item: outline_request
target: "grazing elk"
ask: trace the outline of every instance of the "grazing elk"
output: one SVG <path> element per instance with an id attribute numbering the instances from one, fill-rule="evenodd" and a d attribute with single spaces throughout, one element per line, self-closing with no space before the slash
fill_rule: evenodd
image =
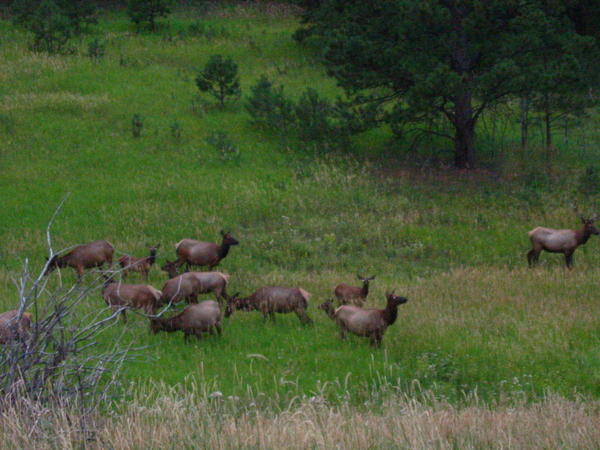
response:
<path id="1" fill-rule="evenodd" d="M 229 317 L 236 310 L 252 311 L 253 310 L 260 311 L 265 319 L 269 317 L 273 320 L 275 319 L 275 313 L 289 313 L 294 312 L 303 324 L 308 324 L 313 322 L 306 312 L 310 295 L 308 292 L 300 288 L 270 287 L 264 287 L 257 290 L 251 295 L 245 298 L 239 298 L 237 294 L 229 298 L 227 307 L 225 313 L 225 317 Z"/>
<path id="2" fill-rule="evenodd" d="M 334 293 L 340 305 L 349 304 L 355 304 L 362 307 L 365 302 L 369 292 L 369 282 L 375 279 L 375 276 L 365 277 L 357 274 L 357 278 L 363 282 L 362 287 L 351 286 L 344 283 L 339 284 L 335 289 Z"/>
<path id="3" fill-rule="evenodd" d="M 326 302 L 320 306 L 336 323 L 340 329 L 341 338 L 345 339 L 347 332 L 360 336 L 369 337 L 373 346 L 380 346 L 385 330 L 396 321 L 398 305 L 408 302 L 407 298 L 394 295 L 393 291 L 390 293 L 386 294 L 387 304 L 385 309 L 377 309 L 373 308 L 365 309 L 352 305 L 343 305 L 339 307 L 331 314 L 332 302 Z"/>
<path id="4" fill-rule="evenodd" d="M 44 276 L 48 274 L 57 268 L 72 267 L 77 272 L 78 278 L 82 277 L 85 269 L 96 267 L 101 267 L 106 263 L 111 267 L 114 248 L 112 244 L 105 240 L 99 240 L 94 242 L 77 246 L 66 254 L 62 256 L 54 255 L 48 263 Z"/>
<path id="5" fill-rule="evenodd" d="M 155 334 L 159 331 L 173 332 L 176 331 L 183 331 L 186 342 L 190 336 L 194 335 L 200 340 L 202 333 L 207 333 L 214 334 L 215 330 L 220 335 L 222 331 L 221 316 L 221 311 L 218 303 L 209 299 L 200 303 L 187 306 L 181 313 L 169 318 L 159 318 L 151 319 L 151 331 Z"/>
<path id="6" fill-rule="evenodd" d="M 131 272 L 140 272 L 144 280 L 148 280 L 149 271 L 155 262 L 158 249 L 160 248 L 160 244 L 153 246 L 148 246 L 150 252 L 149 256 L 140 258 L 127 255 L 122 256 L 118 261 L 123 270 L 123 279 Z"/>
<path id="7" fill-rule="evenodd" d="M 170 302 L 176 303 L 184 299 L 189 303 L 197 303 L 197 298 L 198 294 L 213 292 L 218 300 L 227 299 L 226 287 L 230 276 L 228 274 L 220 272 L 187 272 L 168 280 L 164 285 L 162 289 L 162 296 L 159 303 L 159 307 Z"/>
<path id="8" fill-rule="evenodd" d="M 23 312 L 19 320 L 18 318 L 19 314 L 19 310 L 11 310 L 0 314 L 0 344 L 5 344 L 17 339 L 22 339 L 26 338 L 30 331 L 32 314 L 28 312 Z"/>
<path id="9" fill-rule="evenodd" d="M 530 267 L 538 262 L 539 256 L 542 250 L 552 253 L 563 253 L 565 257 L 565 261 L 567 268 L 571 269 L 573 264 L 573 254 L 577 247 L 586 243 L 591 235 L 598 235 L 600 232 L 594 224 L 596 217 L 588 219 L 581 217 L 583 225 L 580 229 L 575 230 L 567 229 L 554 229 L 542 227 L 537 227 L 529 232 L 528 235 L 532 244 L 532 249 L 528 252 L 527 257 L 528 263 Z"/>
<path id="10" fill-rule="evenodd" d="M 221 230 L 222 240 L 221 246 L 215 243 L 205 242 L 189 239 L 184 239 L 176 244 L 176 253 L 178 258 L 175 262 L 175 268 L 178 268 L 185 263 L 187 269 L 192 266 L 206 266 L 211 270 L 219 264 L 221 260 L 227 256 L 231 246 L 237 245 L 240 243 L 228 232 Z"/>
<path id="11" fill-rule="evenodd" d="M 125 308 L 144 310 L 148 314 L 155 314 L 162 292 L 149 285 L 133 284 L 124 284 L 119 282 L 115 282 L 112 278 L 106 277 L 102 290 L 102 295 L 107 305 L 111 307 L 114 311 L 121 309 L 121 316 L 124 322 L 128 321 Z"/>

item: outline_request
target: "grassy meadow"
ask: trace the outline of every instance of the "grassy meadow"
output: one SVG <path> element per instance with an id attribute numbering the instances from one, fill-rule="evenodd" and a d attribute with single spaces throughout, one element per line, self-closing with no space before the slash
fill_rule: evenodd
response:
<path id="1" fill-rule="evenodd" d="M 597 127 L 572 131 L 567 152 L 561 153 L 550 173 L 534 171 L 539 153 L 498 156 L 516 145 L 515 123 L 493 139 L 481 136 L 482 157 L 492 169 L 461 173 L 431 162 L 382 129 L 356 137 L 349 152 L 323 154 L 284 145 L 278 137 L 252 127 L 243 105 L 250 88 L 263 73 L 284 86 L 292 98 L 309 85 L 331 99 L 342 94 L 310 48 L 298 46 L 291 37 L 299 22 L 290 9 L 268 5 L 260 7 L 242 6 L 204 11 L 191 9 L 176 12 L 156 34 L 135 34 L 124 13 L 105 13 L 93 33 L 106 42 L 106 56 L 97 62 L 86 56 L 90 35 L 74 42 L 74 55 L 51 56 L 29 52 L 25 35 L 6 20 L 0 21 L 0 168 L 3 212 L 0 222 L 0 307 L 11 310 L 16 302 L 15 280 L 25 258 L 39 271 L 47 253 L 44 230 L 60 200 L 70 194 L 52 229 L 56 249 L 100 239 L 110 240 L 119 254 L 146 255 L 146 245 L 161 243 L 158 265 L 174 257 L 174 244 L 185 237 L 216 242 L 223 227 L 240 241 L 218 268 L 232 275 L 229 292 L 249 293 L 264 285 L 300 286 L 312 293 L 310 312 L 315 326 L 304 328 L 294 316 L 278 316 L 275 323 L 264 323 L 260 314 L 238 312 L 226 321 L 223 336 L 185 344 L 180 334 L 149 334 L 147 319 L 131 314 L 127 326 L 118 321 L 100 337 L 100 346 L 119 341 L 134 348 L 135 358 L 124 366 L 120 376 L 124 389 L 165 384 L 284 405 L 294 398 L 324 397 L 327 401 L 367 405 L 382 404 L 390 393 L 427 391 L 454 406 L 473 396 L 491 404 L 538 400 L 552 392 L 564 397 L 600 398 L 600 306 L 597 281 L 600 274 L 600 239 L 594 238 L 575 253 L 575 270 L 564 270 L 562 256 L 542 254 L 539 268 L 526 269 L 527 231 L 538 225 L 560 228 L 579 226 L 570 206 L 581 168 L 599 158 L 592 153 L 600 139 Z M 382 349 L 372 349 L 364 339 L 339 340 L 336 326 L 315 306 L 330 297 L 339 282 L 357 283 L 356 274 L 375 275 L 368 304 L 384 305 L 384 291 L 394 288 L 410 302 L 400 307 L 398 321 L 387 331 Z M 210 55 L 218 53 L 230 56 L 239 64 L 243 98 L 220 109 L 205 95 L 201 101 L 193 79 Z M 239 159 L 225 160 L 205 140 L 214 131 L 225 131 L 240 149 Z M 209 37 L 181 33 L 198 20 L 218 31 Z M 82 315 L 106 307 L 98 291 L 89 297 Z M 144 124 L 141 138 L 131 136 L 132 115 L 141 114 Z M 155 265 L 149 282 L 159 289 L 167 278 Z M 62 283 L 76 280 L 71 270 L 62 270 Z M 179 138 L 171 133 L 175 122 L 182 132 Z M 61 282 L 55 272 L 51 284 Z"/>

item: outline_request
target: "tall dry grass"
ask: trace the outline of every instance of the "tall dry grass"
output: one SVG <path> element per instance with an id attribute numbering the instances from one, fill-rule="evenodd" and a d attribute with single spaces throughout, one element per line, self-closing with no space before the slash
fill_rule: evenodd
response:
<path id="1" fill-rule="evenodd" d="M 477 448 L 550 448 L 587 449 L 600 447 L 600 411 L 598 402 L 571 400 L 551 394 L 539 403 L 489 407 L 472 397 L 467 406 L 459 407 L 433 399 L 419 401 L 407 396 L 390 397 L 376 410 L 343 404 L 338 406 L 328 405 L 320 396 L 295 402 L 281 412 L 247 403 L 243 405 L 237 399 L 221 397 L 162 387 L 153 391 L 144 391 L 117 413 L 107 414 L 85 422 L 64 410 L 39 410 L 37 415 L 25 417 L 16 410 L 6 411 L 0 418 L 0 447 L 5 448 L 102 448 L 125 449 L 171 448 L 406 448 L 416 449 Z M 157 395 L 151 402 L 144 397 Z"/>

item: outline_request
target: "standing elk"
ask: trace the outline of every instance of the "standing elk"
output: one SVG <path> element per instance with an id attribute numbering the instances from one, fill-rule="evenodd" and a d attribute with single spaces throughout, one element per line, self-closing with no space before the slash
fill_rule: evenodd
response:
<path id="1" fill-rule="evenodd" d="M 312 321 L 306 312 L 310 295 L 308 292 L 300 288 L 270 287 L 264 287 L 257 290 L 251 295 L 245 298 L 239 298 L 237 294 L 229 298 L 228 304 L 225 313 L 225 317 L 229 317 L 236 310 L 252 311 L 253 310 L 260 311 L 265 319 L 269 318 L 275 321 L 275 313 L 295 313 L 303 324 L 310 324 Z"/>
<path id="2" fill-rule="evenodd" d="M 153 246 L 148 246 L 150 252 L 149 256 L 140 258 L 127 255 L 122 256 L 118 261 L 123 270 L 123 275 L 124 279 L 130 272 L 140 272 L 144 280 L 148 280 L 149 271 L 155 262 L 158 249 L 160 248 L 160 244 Z"/>
<path id="3" fill-rule="evenodd" d="M 110 267 L 112 263 L 114 248 L 112 244 L 105 240 L 99 240 L 94 242 L 77 246 L 66 254 L 62 256 L 54 255 L 47 264 L 44 276 L 48 274 L 57 268 L 71 267 L 75 269 L 79 279 L 84 275 L 84 269 L 96 267 L 101 267 L 106 263 Z"/>
<path id="4" fill-rule="evenodd" d="M 176 269 L 185 263 L 187 271 L 192 266 L 207 266 L 210 271 L 219 264 L 221 260 L 227 256 L 231 246 L 240 244 L 229 232 L 225 232 L 221 229 L 222 241 L 220 245 L 215 243 L 198 241 L 191 239 L 184 239 L 176 244 L 176 253 L 178 258 L 174 263 Z"/>
<path id="5" fill-rule="evenodd" d="M 207 333 L 214 334 L 215 330 L 220 335 L 222 331 L 221 316 L 221 311 L 218 303 L 209 299 L 200 303 L 187 306 L 181 313 L 169 318 L 159 318 L 151 319 L 150 326 L 154 335 L 160 331 L 172 332 L 177 331 L 183 331 L 186 342 L 190 336 L 194 335 L 200 340 L 202 333 Z"/>
<path id="6" fill-rule="evenodd" d="M 162 296 L 162 292 L 149 285 L 133 284 L 124 284 L 119 282 L 115 282 L 112 278 L 106 277 L 102 289 L 102 295 L 107 305 L 111 307 L 114 311 L 121 309 L 121 316 L 124 322 L 128 321 L 125 308 L 139 309 L 143 310 L 148 314 L 155 314 L 159 301 Z"/>
<path id="7" fill-rule="evenodd" d="M 386 294 L 387 304 L 385 309 L 377 309 L 373 308 L 365 309 L 352 305 L 343 305 L 339 307 L 334 311 L 332 301 L 328 301 L 320 305 L 319 308 L 325 311 L 329 317 L 333 319 L 340 329 L 340 335 L 342 339 L 346 338 L 347 332 L 360 336 L 369 337 L 372 345 L 376 347 L 380 345 L 384 334 L 387 328 L 395 322 L 397 318 L 397 309 L 399 305 L 406 303 L 408 299 L 404 297 L 394 295 L 393 291 L 390 293 Z"/>
<path id="8" fill-rule="evenodd" d="M 198 294 L 213 292 L 218 300 L 227 299 L 226 287 L 230 276 L 228 274 L 220 272 L 187 272 L 168 280 L 164 285 L 162 289 L 162 295 L 159 304 L 161 306 L 170 302 L 176 303 L 185 299 L 188 303 L 197 303 L 197 298 Z"/>
<path id="9" fill-rule="evenodd" d="M 344 283 L 339 284 L 335 289 L 334 293 L 340 305 L 349 304 L 354 304 L 363 307 L 369 292 L 369 282 L 375 279 L 375 276 L 365 277 L 357 274 L 357 278 L 363 282 L 362 287 L 351 286 Z"/>
<path id="10" fill-rule="evenodd" d="M 554 229 L 542 227 L 537 227 L 527 233 L 529 237 L 533 248 L 527 254 L 528 263 L 530 267 L 538 262 L 541 251 L 546 251 L 552 253 L 563 253 L 565 257 L 565 261 L 567 268 L 571 269 L 573 265 L 573 253 L 579 246 L 585 244 L 589 239 L 591 235 L 598 235 L 600 232 L 593 223 L 597 217 L 587 219 L 582 216 L 580 218 L 583 224 L 581 228 L 576 230 L 566 229 Z"/>
<path id="11" fill-rule="evenodd" d="M 19 320 L 19 310 L 11 310 L 0 314 L 0 344 L 6 344 L 17 339 L 22 339 L 26 338 L 30 331 L 32 314 L 28 312 L 23 312 Z"/>

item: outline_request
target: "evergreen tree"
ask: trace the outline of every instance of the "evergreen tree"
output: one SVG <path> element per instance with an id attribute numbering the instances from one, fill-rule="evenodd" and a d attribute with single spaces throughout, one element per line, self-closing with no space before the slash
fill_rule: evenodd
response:
<path id="1" fill-rule="evenodd" d="M 196 79 L 196 84 L 201 91 L 209 93 L 219 100 L 222 108 L 225 102 L 226 97 L 237 96 L 241 95 L 240 82 L 238 75 L 238 66 L 231 58 L 220 55 L 212 55 L 205 67 Z"/>
<path id="2" fill-rule="evenodd" d="M 550 71 L 568 69 L 568 78 L 580 80 L 584 77 L 576 64 L 566 64 L 583 38 L 574 29 L 573 21 L 547 13 L 545 2 L 534 0 L 523 2 L 515 0 L 384 0 L 376 2 L 366 2 L 359 0 L 326 0 L 307 10 L 305 17 L 306 29 L 304 35 L 309 34 L 316 38 L 333 75 L 356 104 L 377 104 L 381 114 L 396 132 L 426 128 L 427 124 L 445 122 L 446 126 L 427 131 L 450 138 L 454 142 L 455 166 L 462 168 L 474 167 L 475 161 L 475 130 L 478 119 L 489 108 L 512 97 L 525 94 L 540 75 L 540 56 L 546 56 L 545 75 L 557 82 L 566 77 L 548 75 Z M 544 40 L 550 30 L 556 33 L 568 32 L 560 39 Z"/>
<path id="3" fill-rule="evenodd" d="M 166 17 L 171 11 L 172 0 L 129 0 L 128 9 L 128 14 L 131 20 L 139 30 L 142 26 L 147 25 L 152 31 L 156 31 L 156 20 L 161 17 Z"/>

